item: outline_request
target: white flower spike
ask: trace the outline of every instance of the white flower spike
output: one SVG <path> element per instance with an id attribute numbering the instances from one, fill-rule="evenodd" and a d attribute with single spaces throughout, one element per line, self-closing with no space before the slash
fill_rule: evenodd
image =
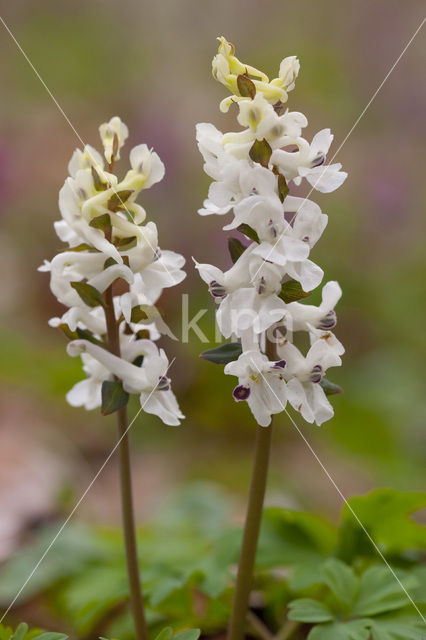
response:
<path id="1" fill-rule="evenodd" d="M 59 205 L 62 219 L 54 224 L 60 239 L 69 246 L 38 270 L 50 272 L 51 290 L 60 303 L 68 308 L 61 318 L 52 318 L 48 324 L 61 329 L 70 340 L 68 354 L 81 356 L 86 379 L 79 382 L 67 393 L 67 400 L 73 406 L 82 406 L 89 410 L 102 406 L 103 412 L 109 413 L 120 408 L 118 404 L 106 407 L 109 388 L 121 388 L 121 401 L 125 402 L 128 394 L 138 394 L 143 410 L 156 415 L 167 425 L 178 425 L 183 417 L 167 376 L 169 364 L 164 351 L 158 349 L 153 341 L 159 338 L 160 332 L 171 333 L 155 306 L 164 288 L 176 285 L 185 278 L 184 257 L 171 251 L 163 251 L 159 248 L 157 227 L 152 221 L 145 224 L 146 212 L 136 199 L 140 192 L 160 181 L 164 175 L 164 166 L 158 155 L 144 143 L 130 150 L 130 168 L 122 180 L 112 172 L 114 164 L 120 157 L 120 150 L 128 136 L 128 129 L 118 116 L 99 127 L 107 168 L 100 153 L 89 145 L 74 152 L 68 167 L 70 174 L 60 192 Z M 112 349 L 109 325 L 112 319 L 118 334 L 117 345 Z M 120 291 L 113 291 L 114 283 L 118 278 L 121 282 Z M 106 299 L 109 291 L 112 299 Z"/>
<path id="2" fill-rule="evenodd" d="M 234 264 L 227 272 L 211 265 L 195 263 L 217 304 L 217 323 L 224 337 L 240 340 L 242 352 L 238 359 L 227 363 L 224 373 L 238 377 L 239 383 L 233 393 L 235 401 L 246 401 L 259 425 L 270 425 L 271 416 L 284 410 L 288 401 L 309 422 L 320 424 L 332 416 L 334 412 L 324 392 L 339 389 L 324 379 L 327 368 L 340 365 L 344 348 L 332 331 L 338 321 L 334 308 L 342 293 L 338 282 L 328 282 L 323 288 L 322 303 L 318 306 L 302 302 L 322 281 L 323 271 L 309 256 L 324 231 L 329 219 L 315 202 L 291 194 L 292 185 L 300 185 L 305 179 L 308 187 L 324 193 L 333 192 L 348 177 L 339 164 L 326 165 L 326 157 L 333 139 L 330 129 L 324 129 L 315 135 L 310 143 L 301 135 L 308 122 L 304 114 L 282 109 L 299 73 L 300 65 L 295 55 L 285 58 L 280 65 L 278 77 L 270 81 L 265 73 L 238 60 L 233 45 L 221 36 L 218 54 L 213 58 L 213 76 L 232 93 L 220 103 L 220 111 L 227 111 L 234 102 L 241 131 L 223 133 L 207 122 L 197 125 L 197 142 L 204 161 L 204 170 L 213 180 L 199 215 L 226 215 L 225 231 L 241 231 L 244 237 L 230 239 L 230 253 Z M 293 335 L 308 334 L 311 347 L 305 357 L 292 342 Z M 276 362 L 267 355 L 271 342 L 278 358 Z"/>

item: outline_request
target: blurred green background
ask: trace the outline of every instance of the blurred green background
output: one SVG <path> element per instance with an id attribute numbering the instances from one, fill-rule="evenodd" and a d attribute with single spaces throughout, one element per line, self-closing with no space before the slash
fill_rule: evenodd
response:
<path id="1" fill-rule="evenodd" d="M 180 333 L 180 294 L 189 292 L 190 312 L 208 307 L 199 327 L 212 338 L 214 304 L 193 268 L 191 257 L 223 267 L 230 265 L 222 219 L 196 215 L 209 186 L 195 142 L 195 123 L 208 120 L 223 130 L 237 129 L 234 111 L 225 117 L 217 108 L 226 91 L 212 79 L 210 69 L 218 35 L 224 35 L 237 46 L 237 56 L 274 76 L 283 57 L 297 53 L 302 68 L 288 105 L 308 116 L 307 139 L 326 126 L 335 133 L 335 152 L 421 21 L 423 2 L 378 0 L 308 2 L 199 0 L 57 2 L 33 1 L 8 3 L 2 16 L 85 142 L 98 146 L 97 125 L 119 114 L 131 129 L 128 148 L 143 141 L 154 147 L 166 164 L 166 179 L 140 199 L 159 228 L 161 246 L 184 253 L 189 277 L 178 287 L 164 294 L 160 306 L 171 326 Z M 335 481 L 347 497 L 382 485 L 405 490 L 425 487 L 424 455 L 426 444 L 424 392 L 425 330 L 424 176 L 425 40 L 421 31 L 337 156 L 350 176 L 338 193 L 312 196 L 329 216 L 328 228 L 312 255 L 329 279 L 338 279 L 343 289 L 336 331 L 347 349 L 342 369 L 332 371 L 331 379 L 344 387 L 345 393 L 332 399 L 336 417 L 320 429 L 294 418 Z M 67 162 L 79 141 L 4 28 L 0 26 L 0 168 L 1 230 L 0 241 L 1 295 L 0 558 L 14 550 L 25 528 L 58 508 L 72 507 L 108 454 L 115 440 L 114 419 L 68 407 L 63 394 L 81 377 L 79 362 L 66 356 L 63 336 L 47 326 L 47 320 L 61 311 L 50 292 L 46 275 L 37 272 L 37 266 L 60 248 L 52 224 L 58 217 L 57 194 L 66 176 Z M 132 428 L 137 513 L 140 523 L 158 509 L 177 484 L 196 479 L 218 482 L 240 500 L 241 510 L 234 517 L 239 521 L 248 486 L 255 425 L 248 408 L 231 400 L 232 380 L 220 368 L 197 358 L 207 347 L 193 333 L 188 344 L 164 340 L 169 357 L 177 357 L 170 373 L 186 419 L 182 428 L 164 427 L 159 420 L 141 413 Z M 285 413 L 276 420 L 268 502 L 308 509 L 334 517 L 341 509 L 341 499 Z M 119 524 L 116 461 L 111 461 L 75 515 L 75 519 Z M 138 411 L 136 401 L 130 407 L 131 417 Z"/>

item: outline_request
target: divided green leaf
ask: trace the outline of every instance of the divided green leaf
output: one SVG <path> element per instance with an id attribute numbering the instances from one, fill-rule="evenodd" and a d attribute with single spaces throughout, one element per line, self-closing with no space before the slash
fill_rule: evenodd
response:
<path id="1" fill-rule="evenodd" d="M 68 636 L 65 634 L 54 632 L 45 632 L 40 635 L 36 636 L 33 640 L 67 640 Z"/>
<path id="2" fill-rule="evenodd" d="M 22 622 L 18 626 L 13 634 L 11 640 L 24 640 L 29 628 L 27 624 Z"/>
<path id="3" fill-rule="evenodd" d="M 409 549 L 426 549 L 426 526 L 416 521 L 411 517 L 413 513 L 426 507 L 426 492 L 404 492 L 391 489 L 378 489 L 366 495 L 352 497 L 349 501 L 349 506 L 345 506 L 342 513 L 342 523 L 339 529 L 339 544 L 338 551 L 339 557 L 349 562 L 358 555 L 365 556 L 374 556 L 376 551 L 353 515 L 352 510 L 363 524 L 375 542 L 383 551 L 385 555 L 392 553 L 399 553 Z"/>
<path id="4" fill-rule="evenodd" d="M 199 629 L 188 629 L 175 634 L 173 640 L 198 640 L 201 634 L 201 630 Z"/>
<path id="5" fill-rule="evenodd" d="M 341 604 L 344 609 L 350 610 L 358 593 L 359 587 L 359 579 L 356 575 L 353 569 L 341 561 L 334 558 L 330 558 L 324 563 L 323 568 L 324 583 L 329 587 L 337 601 Z"/>
<path id="6" fill-rule="evenodd" d="M 334 615 L 325 605 L 315 600 L 308 598 L 300 598 L 289 603 L 289 610 L 288 619 L 308 623 L 315 623 L 326 622 L 334 620 Z"/>
<path id="7" fill-rule="evenodd" d="M 173 636 L 173 629 L 170 627 L 165 627 L 155 638 L 155 640 L 170 640 Z"/>
<path id="8" fill-rule="evenodd" d="M 400 574 L 397 580 L 391 572 L 389 568 L 383 565 L 377 565 L 369 568 L 363 573 L 360 583 L 360 591 L 356 602 L 351 613 L 356 616 L 362 617 L 372 616 L 404 607 L 408 601 L 407 592 L 409 593 L 419 585 L 417 577 Z"/>
<path id="9" fill-rule="evenodd" d="M 342 622 L 334 622 L 315 626 L 309 633 L 307 639 L 310 640 L 369 640 L 370 636 L 370 632 L 365 621 L 359 620 L 352 620 L 354 621 Z"/>

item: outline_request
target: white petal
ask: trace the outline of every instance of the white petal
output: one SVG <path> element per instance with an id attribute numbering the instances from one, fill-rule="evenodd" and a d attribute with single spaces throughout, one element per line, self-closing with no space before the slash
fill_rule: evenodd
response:
<path id="1" fill-rule="evenodd" d="M 309 183 L 317 190 L 323 193 L 328 193 L 333 191 L 340 187 L 347 177 L 348 173 L 340 171 L 341 163 L 324 166 L 319 166 L 312 169 L 307 169 L 303 167 L 298 168 L 301 176 L 305 176 Z"/>
<path id="2" fill-rule="evenodd" d="M 165 424 L 175 426 L 179 425 L 181 420 L 185 417 L 180 410 L 175 396 L 171 390 L 156 391 L 149 393 L 143 391 L 140 395 L 141 408 L 146 412 L 152 414 L 157 415 Z"/>

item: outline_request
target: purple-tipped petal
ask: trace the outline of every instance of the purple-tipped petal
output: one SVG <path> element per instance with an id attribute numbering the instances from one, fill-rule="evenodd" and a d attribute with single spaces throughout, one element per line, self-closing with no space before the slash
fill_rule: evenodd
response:
<path id="1" fill-rule="evenodd" d="M 275 362 L 271 369 L 279 370 L 282 370 L 286 365 L 286 360 L 282 360 Z"/>
<path id="2" fill-rule="evenodd" d="M 246 386 L 242 385 L 238 385 L 240 386 L 235 387 L 233 391 L 233 395 L 234 399 L 238 402 L 242 401 L 246 401 L 250 395 L 250 388 Z"/>

